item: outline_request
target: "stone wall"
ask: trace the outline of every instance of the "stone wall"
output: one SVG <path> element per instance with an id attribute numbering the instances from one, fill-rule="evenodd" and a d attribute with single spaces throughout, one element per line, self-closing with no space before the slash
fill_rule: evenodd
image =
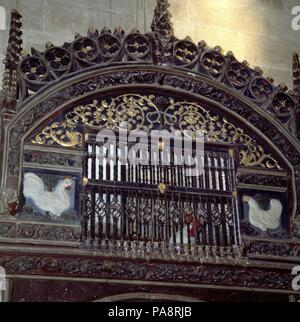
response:
<path id="1" fill-rule="evenodd" d="M 212 47 L 219 45 L 226 51 L 232 50 L 239 60 L 248 60 L 251 66 L 260 66 L 265 72 L 266 76 L 271 76 L 278 82 L 284 81 L 291 87 L 291 68 L 292 52 L 300 52 L 300 31 L 293 31 L 291 27 L 291 9 L 299 4 L 299 0 L 170 0 L 176 35 L 181 38 L 190 35 L 195 42 L 204 40 Z M 8 16 L 10 8 L 15 8 L 21 12 L 23 16 L 24 46 L 28 51 L 32 46 L 38 49 L 44 49 L 45 43 L 50 41 L 58 45 L 73 39 L 75 32 L 85 34 L 89 26 L 95 26 L 101 29 L 104 25 L 113 29 L 117 26 L 121 26 L 128 31 L 136 28 L 143 32 L 149 29 L 156 0 L 0 0 L 0 6 L 6 7 Z M 3 60 L 8 35 L 7 31 L 0 31 L 0 60 Z M 0 72 L 4 69 L 1 63 Z"/>
<path id="2" fill-rule="evenodd" d="M 292 31 L 291 22 L 294 16 L 291 13 L 293 7 L 300 4 L 299 0 L 189 0 L 185 1 L 179 0 L 170 0 L 172 7 L 173 18 L 175 22 L 175 30 L 178 37 L 183 37 L 188 33 L 194 41 L 204 40 L 212 47 L 219 45 L 223 48 L 225 52 L 232 51 L 239 60 L 247 60 L 251 66 L 260 66 L 264 71 L 264 75 L 273 77 L 276 83 L 280 82 L 284 82 L 291 86 L 292 82 L 291 65 L 292 67 L 292 54 L 296 52 L 300 53 L 300 31 Z"/>

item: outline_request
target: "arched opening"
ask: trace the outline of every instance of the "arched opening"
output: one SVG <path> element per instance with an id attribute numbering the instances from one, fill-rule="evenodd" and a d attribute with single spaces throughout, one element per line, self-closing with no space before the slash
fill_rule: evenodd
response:
<path id="1" fill-rule="evenodd" d="M 164 294 L 158 293 L 129 293 L 127 294 L 123 294 L 107 297 L 94 301 L 95 302 L 150 302 L 201 302 L 200 300 L 192 297 L 183 296 L 179 295 Z"/>
<path id="2" fill-rule="evenodd" d="M 19 158 L 22 167 L 21 186 L 23 190 L 25 177 L 29 180 L 25 187 L 32 186 L 32 181 L 38 181 L 41 188 L 54 192 L 59 186 L 63 190 L 73 184 L 72 194 L 60 203 L 56 214 L 50 202 L 50 209 L 41 209 L 30 197 L 39 191 L 23 191 L 22 219 L 37 217 L 67 224 L 81 223 L 83 228 L 82 238 L 87 245 L 114 248 L 116 241 L 125 240 L 130 242 L 129 246 L 122 244 L 123 250 L 131 247 L 131 242 L 146 242 L 142 248 L 147 249 L 147 242 L 166 242 L 173 246 L 195 244 L 202 247 L 210 246 L 217 247 L 218 252 L 224 252 L 219 247 L 230 247 L 231 251 L 239 252 L 231 246 L 239 246 L 241 234 L 263 234 L 265 229 L 276 235 L 279 231 L 289 233 L 293 194 L 287 194 L 288 187 L 293 187 L 292 169 L 282 153 L 259 131 L 226 107 L 205 97 L 166 87 L 165 91 L 155 85 L 126 85 L 85 94 L 82 98 L 57 106 L 47 117 L 43 116 L 24 134 L 23 141 L 24 155 Z M 111 163 L 110 157 L 121 159 L 119 141 L 102 151 L 103 143 L 95 141 L 100 130 L 119 131 L 124 120 L 130 130 L 145 130 L 147 135 L 153 130 L 202 131 L 205 135 L 205 146 L 203 158 L 204 171 L 202 177 L 188 178 L 185 174 L 186 168 L 163 166 L 162 151 L 158 150 L 158 165 L 153 167 L 149 164 L 132 168 L 127 164 Z M 273 203 L 278 210 L 276 222 L 266 228 L 249 218 L 251 209 L 249 201 L 266 213 L 271 210 Z M 259 186 L 250 180 L 260 175 L 267 181 L 275 175 L 279 178 L 281 186 Z M 144 158 L 149 161 L 151 143 L 148 135 Z M 140 205 L 144 206 L 144 211 L 152 213 L 151 221 L 146 220 L 147 214 L 142 215 Z M 175 163 L 175 156 L 168 152 L 166 157 Z M 47 161 L 41 166 L 36 164 L 40 157 Z M 161 209 L 174 209 L 161 214 Z M 29 109 L 35 106 L 28 100 Z M 193 156 L 194 151 L 193 142 L 190 152 Z M 175 147 L 172 139 L 170 148 Z M 102 155 L 102 162 L 96 155 Z M 41 92 L 41 97 L 49 94 Z M 160 216 L 169 220 L 159 220 Z M 56 160 L 52 165 L 51 158 Z M 265 203 L 259 201 L 266 198 Z"/>

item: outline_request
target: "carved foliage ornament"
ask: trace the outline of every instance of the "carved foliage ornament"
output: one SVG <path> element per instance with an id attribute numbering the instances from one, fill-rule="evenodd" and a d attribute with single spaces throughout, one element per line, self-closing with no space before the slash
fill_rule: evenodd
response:
<path id="1" fill-rule="evenodd" d="M 280 170 L 280 165 L 271 155 L 266 153 L 263 147 L 241 129 L 220 115 L 213 114 L 198 104 L 184 101 L 177 102 L 171 98 L 168 99 L 168 107 L 162 112 L 155 102 L 156 98 L 154 95 L 144 96 L 137 94 L 126 94 L 108 100 L 96 101 L 90 104 L 77 106 L 70 112 L 66 114 L 64 120 L 60 122 L 55 122 L 45 128 L 31 140 L 33 144 L 46 145 L 52 145 L 56 144 L 65 147 L 70 147 L 74 148 L 81 147 L 82 143 L 82 133 L 79 126 L 94 127 L 113 129 L 120 129 L 122 122 L 127 122 L 128 126 L 128 130 L 142 130 L 147 132 L 153 129 L 157 129 L 159 125 L 164 124 L 164 129 L 187 131 L 194 133 L 198 131 L 204 132 L 206 141 L 215 143 L 218 142 L 243 145 L 240 154 L 241 165 L 256 167 L 262 167 L 272 169 L 276 168 Z"/>
<path id="2" fill-rule="evenodd" d="M 0 265 L 4 267 L 9 274 L 55 274 L 56 276 L 85 277 L 135 280 L 173 282 L 237 286 L 251 288 L 260 288 L 284 290 L 291 290 L 292 281 L 293 277 L 290 270 L 276 270 L 227 266 L 211 266 L 200 265 L 168 263 L 140 262 L 126 260 L 120 261 L 114 261 L 104 258 L 82 258 L 77 256 L 76 258 L 68 257 L 38 256 L 27 256 L 20 254 L 10 255 L 0 254 Z"/>
<path id="3" fill-rule="evenodd" d="M 43 151 L 26 150 L 24 153 L 24 162 L 41 165 L 55 165 L 81 168 L 82 164 L 82 158 L 79 156 L 74 156 L 70 155 L 51 152 Z"/>

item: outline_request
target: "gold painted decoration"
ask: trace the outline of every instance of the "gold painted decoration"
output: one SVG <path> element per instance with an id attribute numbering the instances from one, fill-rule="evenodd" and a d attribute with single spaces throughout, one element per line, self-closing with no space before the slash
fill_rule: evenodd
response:
<path id="1" fill-rule="evenodd" d="M 191 131 L 193 136 L 194 131 L 200 131 L 204 132 L 206 142 L 219 143 L 223 143 L 238 144 L 243 146 L 240 152 L 240 164 L 245 166 L 254 167 L 261 167 L 271 169 L 281 169 L 279 163 L 271 155 L 266 153 L 263 147 L 257 144 L 256 140 L 252 138 L 244 132 L 244 130 L 236 126 L 232 123 L 228 121 L 225 117 L 221 118 L 217 115 L 211 115 L 211 113 L 196 103 L 184 102 L 176 102 L 172 99 L 170 99 L 170 105 L 164 114 L 167 115 L 173 113 L 177 120 L 176 124 L 169 123 L 174 130 L 179 128 L 182 131 Z"/>
<path id="2" fill-rule="evenodd" d="M 33 144 L 46 145 L 50 145 L 57 144 L 63 147 L 69 148 L 82 147 L 82 135 L 80 132 L 72 130 L 72 127 L 69 127 L 65 124 L 61 124 L 56 122 L 47 127 L 44 128 L 42 132 L 35 137 L 32 141 Z"/>
<path id="3" fill-rule="evenodd" d="M 159 110 L 154 103 L 155 96 L 142 96 L 138 94 L 131 94 L 129 95 L 122 95 L 113 99 L 109 103 L 106 99 L 99 102 L 96 100 L 90 104 L 77 106 L 70 112 L 65 115 L 65 120 L 60 123 L 56 122 L 51 125 L 44 128 L 40 134 L 36 135 L 32 142 L 33 144 L 46 145 L 50 145 L 57 144 L 64 147 L 71 148 L 82 147 L 82 135 L 79 131 L 75 130 L 79 126 L 104 128 L 109 129 L 119 129 L 125 121 L 127 124 L 128 131 L 137 130 L 142 130 L 146 132 L 150 131 L 154 124 L 159 122 L 160 118 Z"/>
<path id="4" fill-rule="evenodd" d="M 236 126 L 225 118 L 219 115 L 215 115 L 198 104 L 189 102 L 176 102 L 170 97 L 168 108 L 162 113 L 155 103 L 155 95 L 144 96 L 137 94 L 124 94 L 109 100 L 95 101 L 90 104 L 77 106 L 70 112 L 65 115 L 65 119 L 61 122 L 56 122 L 44 128 L 32 141 L 33 144 L 46 145 L 52 145 L 56 144 L 68 148 L 77 148 L 82 146 L 83 137 L 81 131 L 78 130 L 79 126 L 90 127 L 104 128 L 113 130 L 122 128 L 122 123 L 126 122 L 128 131 L 141 130 L 148 132 L 159 124 L 163 124 L 173 130 L 190 131 L 194 137 L 196 131 L 203 131 L 206 142 L 221 143 L 238 144 L 242 146 L 240 153 L 240 164 L 249 167 L 261 167 L 271 169 L 281 169 L 278 161 L 273 158 L 271 154 L 266 153 L 263 147 L 257 143 L 255 139 L 246 134 L 242 128 Z"/>

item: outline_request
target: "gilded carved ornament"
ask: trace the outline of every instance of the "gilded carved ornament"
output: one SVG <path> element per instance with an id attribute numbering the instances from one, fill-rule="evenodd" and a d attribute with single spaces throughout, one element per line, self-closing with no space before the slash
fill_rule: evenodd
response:
<path id="1" fill-rule="evenodd" d="M 56 122 L 44 128 L 41 133 L 37 134 L 32 141 L 33 144 L 46 145 L 52 145 L 56 144 L 68 148 L 81 148 L 83 139 L 79 126 L 104 128 L 111 129 L 119 129 L 122 122 L 127 122 L 129 131 L 138 130 L 142 130 L 148 132 L 157 125 L 162 123 L 174 130 L 178 129 L 182 131 L 204 131 L 206 142 L 238 144 L 245 146 L 240 150 L 240 164 L 245 166 L 254 167 L 260 167 L 272 169 L 281 169 L 279 163 L 269 154 L 267 154 L 262 146 L 257 144 L 256 140 L 246 134 L 242 128 L 236 126 L 225 118 L 219 115 L 215 115 L 198 104 L 184 101 L 179 103 L 170 97 L 168 108 L 163 112 L 155 105 L 155 95 L 144 96 L 137 94 L 126 94 L 111 99 L 110 102 L 106 100 L 99 101 L 95 100 L 90 104 L 77 106 L 70 112 L 66 114 L 63 122 Z"/>

